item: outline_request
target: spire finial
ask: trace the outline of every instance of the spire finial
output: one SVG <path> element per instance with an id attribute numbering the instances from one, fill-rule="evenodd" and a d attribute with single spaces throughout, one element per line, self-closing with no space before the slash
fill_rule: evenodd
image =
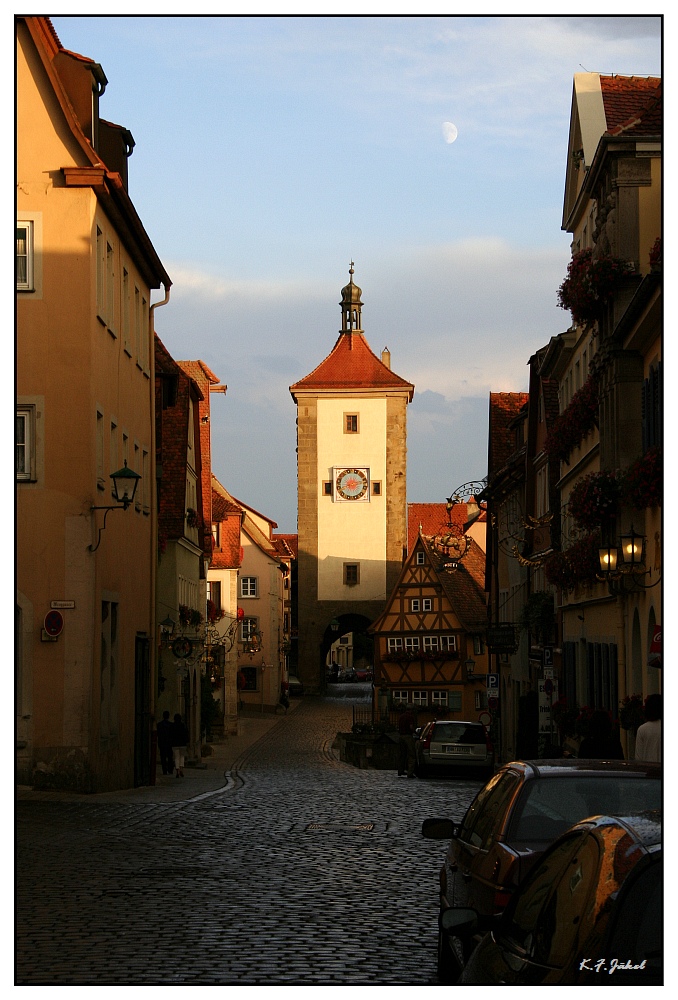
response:
<path id="1" fill-rule="evenodd" d="M 350 277 L 350 281 L 352 284 L 353 280 L 354 268 L 354 263 L 352 259 L 351 261 L 349 271 Z"/>

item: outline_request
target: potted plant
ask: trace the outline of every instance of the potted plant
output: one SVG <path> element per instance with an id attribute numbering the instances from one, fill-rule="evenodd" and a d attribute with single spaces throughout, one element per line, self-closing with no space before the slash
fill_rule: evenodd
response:
<path id="1" fill-rule="evenodd" d="M 568 500 L 568 511 L 579 527 L 591 532 L 618 514 L 621 491 L 619 481 L 611 471 L 592 472 L 579 480 L 570 493 Z"/>
<path id="2" fill-rule="evenodd" d="M 547 454 L 551 457 L 567 461 L 571 452 L 597 424 L 598 417 L 599 389 L 597 376 L 591 374 L 583 385 L 573 396 L 565 410 L 556 418 L 547 434 L 544 447 Z"/>
<path id="3" fill-rule="evenodd" d="M 567 276 L 558 289 L 558 305 L 562 308 L 570 311 L 576 325 L 587 325 L 600 317 L 603 307 L 626 276 L 634 271 L 633 265 L 626 261 L 607 255 L 599 254 L 594 257 L 592 248 L 587 248 L 574 254 L 567 268 Z"/>
<path id="4" fill-rule="evenodd" d="M 660 447 L 653 447 L 630 465 L 622 477 L 621 486 L 621 495 L 624 503 L 638 510 L 655 507 L 661 504 L 662 480 L 662 459 Z"/>

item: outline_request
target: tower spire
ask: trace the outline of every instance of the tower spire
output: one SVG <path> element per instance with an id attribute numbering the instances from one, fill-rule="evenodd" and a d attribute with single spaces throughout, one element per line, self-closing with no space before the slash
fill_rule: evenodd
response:
<path id="1" fill-rule="evenodd" d="M 362 333 L 361 314 L 362 303 L 361 298 L 362 290 L 353 282 L 354 263 L 351 259 L 349 270 L 349 284 L 342 288 L 341 297 L 342 323 L 341 334 Z"/>

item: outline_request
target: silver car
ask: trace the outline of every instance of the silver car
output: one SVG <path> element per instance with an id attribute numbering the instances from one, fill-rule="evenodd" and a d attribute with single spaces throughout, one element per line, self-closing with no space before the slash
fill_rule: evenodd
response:
<path id="1" fill-rule="evenodd" d="M 422 730 L 415 745 L 417 773 L 421 777 L 436 771 L 459 769 L 483 775 L 491 775 L 494 770 L 494 751 L 484 726 L 477 722 L 450 720 L 436 720 L 428 723 Z"/>

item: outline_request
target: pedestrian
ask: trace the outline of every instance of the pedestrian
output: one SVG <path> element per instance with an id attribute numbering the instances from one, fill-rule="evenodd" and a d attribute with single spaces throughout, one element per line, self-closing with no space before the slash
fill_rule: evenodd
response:
<path id="1" fill-rule="evenodd" d="M 661 695 L 656 693 L 648 696 L 645 702 L 644 711 L 646 721 L 639 727 L 636 735 L 635 752 L 635 759 L 640 760 L 661 763 L 661 737 L 662 727 L 661 723 L 662 707 L 662 700 Z"/>
<path id="2" fill-rule="evenodd" d="M 157 743 L 160 755 L 162 770 L 163 775 L 170 775 L 173 769 L 172 744 L 172 725 L 169 711 L 165 710 L 162 719 L 157 725 Z"/>
<path id="3" fill-rule="evenodd" d="M 410 709 L 406 708 L 400 716 L 398 720 L 399 744 L 399 766 L 398 775 L 401 776 L 407 773 L 407 778 L 413 778 L 416 760 L 415 755 L 414 733 L 415 725 L 414 717 Z"/>
<path id="4" fill-rule="evenodd" d="M 595 710 L 591 715 L 589 735 L 580 744 L 578 758 L 593 759 L 623 760 L 625 756 L 618 736 L 613 733 L 612 722 L 609 712 L 605 710 Z"/>
<path id="5" fill-rule="evenodd" d="M 183 723 L 181 715 L 178 713 L 174 715 L 174 721 L 172 725 L 172 746 L 174 761 L 174 766 L 176 770 L 176 778 L 184 777 L 184 770 L 185 756 L 189 739 L 189 734 L 186 725 Z"/>
<path id="6" fill-rule="evenodd" d="M 279 700 L 280 705 L 284 708 L 286 715 L 290 704 L 288 693 L 289 689 L 289 683 L 284 680 L 281 683 L 281 692 Z"/>

